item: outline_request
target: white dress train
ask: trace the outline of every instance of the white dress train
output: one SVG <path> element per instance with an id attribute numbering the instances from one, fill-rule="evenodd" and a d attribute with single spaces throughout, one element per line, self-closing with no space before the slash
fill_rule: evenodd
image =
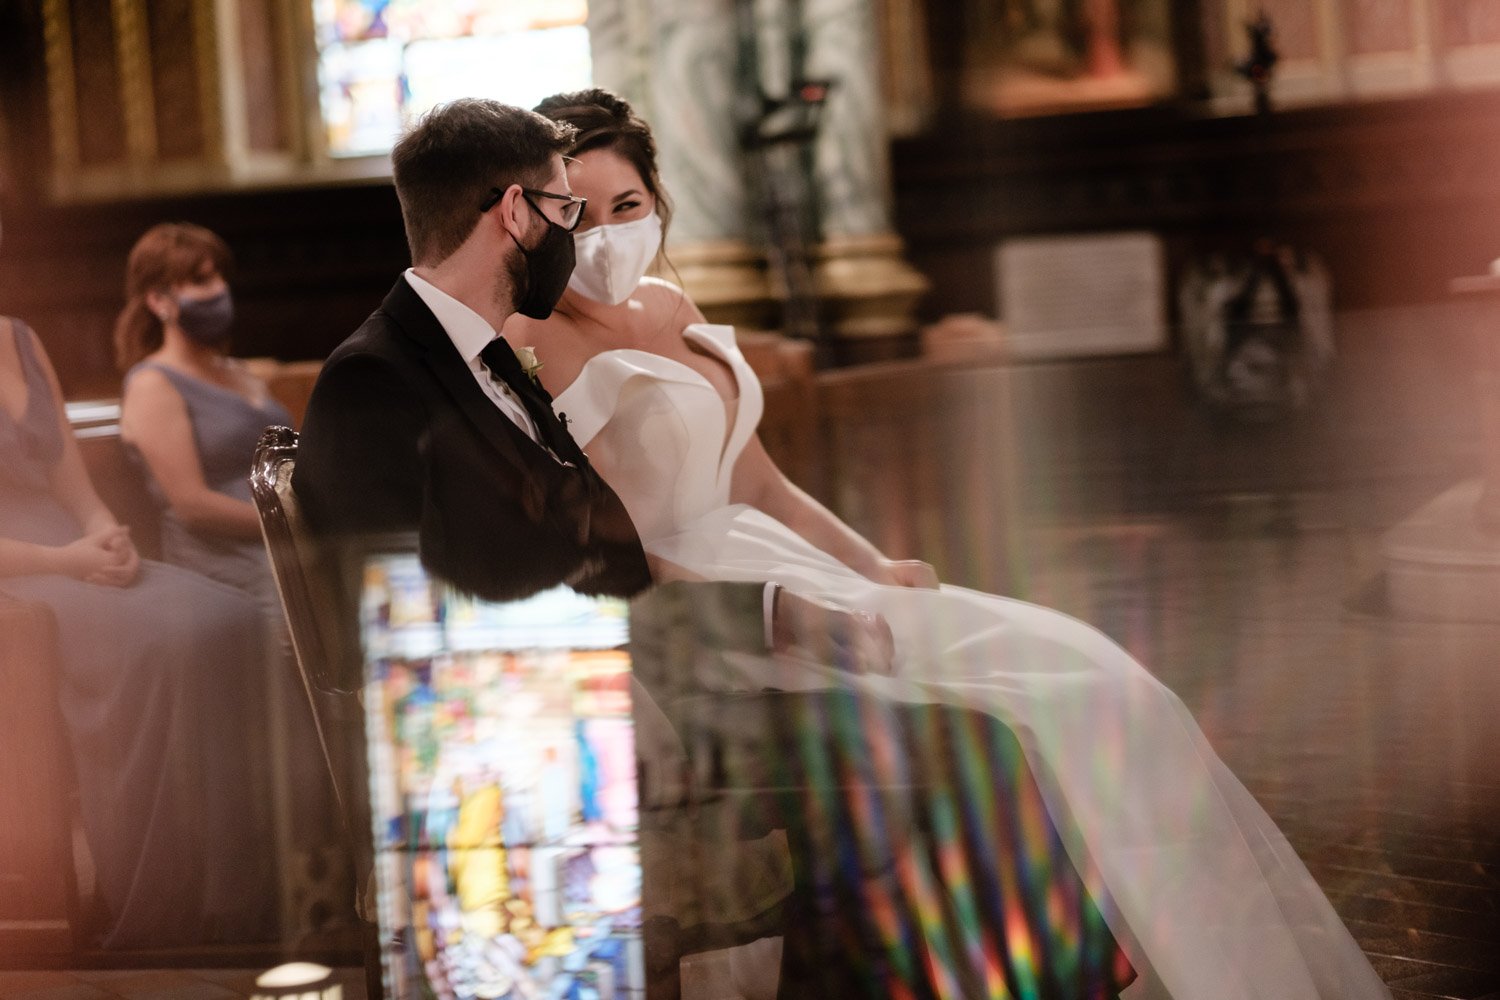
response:
<path id="1" fill-rule="evenodd" d="M 1116 644 L 1090 626 L 1051 609 L 953 586 L 927 591 L 882 586 L 866 580 L 759 510 L 729 503 L 731 473 L 763 412 L 759 384 L 725 325 L 696 324 L 684 332 L 696 348 L 722 360 L 734 373 L 740 396 L 730 406 L 694 368 L 633 348 L 610 350 L 593 357 L 554 405 L 629 511 L 649 553 L 705 580 L 777 582 L 793 591 L 879 612 L 889 620 L 897 645 L 895 677 L 854 677 L 811 666 L 798 681 L 808 690 L 852 686 L 898 701 L 951 703 L 992 714 L 1016 731 L 1075 864 L 1099 872 L 1108 895 L 1098 902 L 1112 930 L 1142 976 L 1125 996 L 1195 1000 L 1298 1000 L 1389 997 L 1388 991 L 1280 831 L 1214 752 L 1180 700 Z M 747 658 L 747 676 L 714 680 L 722 689 L 762 686 Z M 783 671 L 774 684 L 789 686 Z"/>

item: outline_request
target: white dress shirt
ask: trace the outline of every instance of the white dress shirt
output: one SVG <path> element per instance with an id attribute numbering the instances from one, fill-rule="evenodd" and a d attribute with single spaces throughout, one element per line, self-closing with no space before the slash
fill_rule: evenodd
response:
<path id="1" fill-rule="evenodd" d="M 507 384 L 484 365 L 479 353 L 499 335 L 482 317 L 466 305 L 425 280 L 409 268 L 403 273 L 407 282 L 433 313 L 473 375 L 485 395 L 517 426 L 532 440 L 547 450 L 529 413 Z"/>

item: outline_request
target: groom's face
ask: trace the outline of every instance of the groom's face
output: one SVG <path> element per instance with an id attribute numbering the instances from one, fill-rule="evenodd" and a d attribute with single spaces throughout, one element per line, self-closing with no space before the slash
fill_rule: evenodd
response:
<path id="1" fill-rule="evenodd" d="M 543 197 L 516 191 L 517 197 L 510 204 L 509 213 L 500 221 L 514 239 L 529 249 L 533 249 L 545 233 L 548 223 L 556 224 L 571 232 L 573 228 L 564 215 L 567 208 L 566 198 L 573 196 L 562 156 L 553 155 L 545 180 L 537 185 L 520 185 L 533 192 L 544 192 Z M 544 195 L 565 196 L 561 199 Z"/>
<path id="2" fill-rule="evenodd" d="M 518 198 L 511 230 L 514 239 L 504 241 L 506 248 L 499 263 L 499 270 L 504 281 L 497 289 L 497 293 L 508 288 L 513 294 L 526 286 L 528 262 L 517 244 L 521 244 L 529 249 L 535 248 L 546 234 L 548 222 L 564 224 L 558 214 L 563 203 L 554 199 L 544 198 L 535 199 L 537 208 L 532 207 L 525 198 Z M 552 157 L 551 177 L 537 189 L 551 193 L 567 195 L 572 194 L 562 156 Z M 541 213 L 548 213 L 545 218 L 537 212 L 539 207 Z"/>

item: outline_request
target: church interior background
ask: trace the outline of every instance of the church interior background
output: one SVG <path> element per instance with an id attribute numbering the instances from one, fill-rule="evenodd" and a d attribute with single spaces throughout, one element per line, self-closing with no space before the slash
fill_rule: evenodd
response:
<path id="1" fill-rule="evenodd" d="M 1500 490 L 1500 134 L 1500 6 L 1489 0 L 188 0 L 0 0 L 0 311 L 28 321 L 54 361 L 101 492 L 126 509 L 135 501 L 118 450 L 111 337 L 129 245 L 156 221 L 191 220 L 222 234 L 236 255 L 237 354 L 251 359 L 295 409 L 319 360 L 363 319 L 407 261 L 387 153 L 402 122 L 451 97 L 479 94 L 527 106 L 549 93 L 597 83 L 628 96 L 654 125 L 674 205 L 670 267 L 710 317 L 741 328 L 767 389 L 766 443 L 792 477 L 892 554 L 933 561 L 945 580 L 1055 606 L 1103 629 L 1179 692 L 1221 754 L 1283 828 L 1397 997 L 1500 997 L 1500 670 L 1500 539 L 1492 512 Z M 246 996 L 255 971 L 289 956 L 356 965 L 358 937 L 338 920 L 307 917 L 296 941 L 258 949 L 106 954 L 78 943 L 70 928 L 88 881 L 73 874 L 64 893 L 0 888 L 0 1000 Z M 28 729 L 0 729 L 0 772 L 34 799 L 0 801 L 0 886 L 26 886 L 69 818 L 53 790 L 26 785 Z M 776 114 L 817 124 L 789 139 Z"/>

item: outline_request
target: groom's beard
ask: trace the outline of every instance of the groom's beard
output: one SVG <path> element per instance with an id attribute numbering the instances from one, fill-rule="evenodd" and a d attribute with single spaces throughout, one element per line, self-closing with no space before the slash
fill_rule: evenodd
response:
<path id="1" fill-rule="evenodd" d="M 523 299 L 529 280 L 528 264 L 518 249 L 514 249 L 501 262 L 495 289 L 495 304 L 497 311 L 508 314 L 516 311 L 516 305 Z"/>

